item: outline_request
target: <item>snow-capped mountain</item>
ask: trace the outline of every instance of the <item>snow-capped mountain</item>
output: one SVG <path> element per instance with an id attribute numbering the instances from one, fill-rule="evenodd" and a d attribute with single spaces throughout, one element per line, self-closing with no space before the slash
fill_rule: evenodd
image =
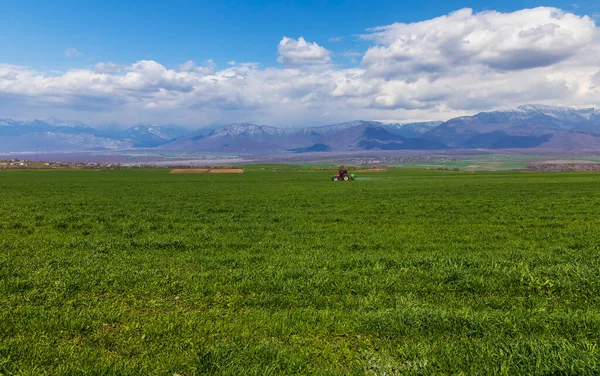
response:
<path id="1" fill-rule="evenodd" d="M 260 125 L 255 125 L 247 123 L 236 123 L 215 129 L 209 133 L 208 137 L 236 137 L 241 136 L 253 138 L 276 136 L 280 136 L 286 133 L 284 129 L 275 127 Z"/>
<path id="2" fill-rule="evenodd" d="M 127 129 L 98 129 L 90 127 L 80 122 L 63 121 L 56 119 L 21 121 L 3 118 L 0 122 L 0 152 L 27 151 L 42 150 L 49 151 L 103 149 L 119 149 L 135 147 L 155 147 L 189 132 L 183 128 L 175 126 L 137 125 Z"/>
<path id="3" fill-rule="evenodd" d="M 390 123 L 385 125 L 385 128 L 392 133 L 400 135 L 409 138 L 420 138 L 427 132 L 443 123 L 442 121 L 434 121 L 430 122 L 403 123 Z"/>
<path id="4" fill-rule="evenodd" d="M 133 147 L 132 143 L 125 140 L 118 140 L 99 137 L 91 134 L 71 134 L 48 132 L 37 132 L 16 136 L 0 136 L 0 152 L 38 152 L 69 151 L 96 150 L 126 149 Z"/>
<path id="5" fill-rule="evenodd" d="M 40 120 L 21 121 L 3 118 L 5 119 L 0 119 L 0 136 L 16 136 L 39 132 L 46 132 L 70 134 L 89 134 L 96 135 L 99 133 L 96 129 L 89 127 L 82 123 L 76 122 L 61 122 L 56 119 Z"/>
<path id="6" fill-rule="evenodd" d="M 201 132 L 179 138 L 161 146 L 162 150 L 185 152 L 201 151 L 214 152 L 233 152 L 255 154 L 267 154 L 289 152 L 299 153 L 306 152 L 353 151 L 377 149 L 386 150 L 429 149 L 438 149 L 446 146 L 436 141 L 412 139 L 390 132 L 383 123 L 368 121 L 354 121 L 346 123 L 317 127 L 284 129 L 243 123 L 229 125 L 209 132 Z"/>
<path id="7" fill-rule="evenodd" d="M 475 115 L 456 118 L 450 120 L 425 133 L 424 138 L 444 143 L 451 147 L 464 148 L 531 148 L 535 147 L 546 148 L 574 149 L 587 148 L 600 148 L 600 115 L 600 110 L 593 108 L 580 109 L 572 108 L 535 105 L 526 105 L 513 110 L 482 112 Z"/>
<path id="8" fill-rule="evenodd" d="M 383 126 L 383 124 L 378 122 L 372 121 L 357 120 L 353 121 L 330 125 L 321 126 L 305 128 L 302 130 L 309 132 L 318 134 L 322 136 L 333 134 L 338 132 L 342 132 L 359 127 L 372 126 Z M 298 133 L 298 130 L 295 131 Z"/>
<path id="9" fill-rule="evenodd" d="M 81 122 L 77 121 L 68 121 L 62 120 L 55 118 L 50 118 L 43 120 L 44 123 L 57 127 L 62 127 L 85 128 L 88 126 L 87 125 Z"/>
<path id="10" fill-rule="evenodd" d="M 175 126 L 165 126 L 140 124 L 129 128 L 117 135 L 117 138 L 122 139 L 130 140 L 134 147 L 155 147 L 189 133 L 189 131 L 184 128 Z"/>
<path id="11" fill-rule="evenodd" d="M 115 128 L 93 128 L 79 122 L 72 122 L 55 119 L 22 121 L 0 118 L 0 152 L 44 150 L 48 151 L 105 149 L 156 148 L 160 151 L 177 152 L 217 152 L 259 154 L 376 150 L 425 150 L 449 148 L 482 148 L 487 149 L 514 148 L 595 149 L 600 149 L 600 108 L 574 108 L 537 105 L 525 105 L 515 109 L 483 112 L 470 116 L 454 118 L 444 122 L 428 122 L 400 124 L 360 120 L 330 125 L 300 128 L 283 128 L 245 123 L 238 123 L 191 132 L 182 127 L 141 124 L 125 129 Z"/>
<path id="12" fill-rule="evenodd" d="M 566 119 L 568 118 L 575 119 L 581 118 L 588 119 L 593 115 L 600 116 L 600 108 L 583 108 L 583 109 L 567 107 L 558 107 L 543 105 L 538 105 L 530 104 L 521 106 L 511 112 L 515 113 L 515 115 L 520 114 L 525 117 L 531 116 L 533 114 L 541 114 L 555 118 Z"/>

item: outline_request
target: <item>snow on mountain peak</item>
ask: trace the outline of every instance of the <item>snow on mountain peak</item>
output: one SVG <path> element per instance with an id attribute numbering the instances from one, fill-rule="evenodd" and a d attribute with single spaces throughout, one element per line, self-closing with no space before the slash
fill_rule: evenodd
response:
<path id="1" fill-rule="evenodd" d="M 245 135 L 253 137 L 263 135 L 280 135 L 285 132 L 283 129 L 274 127 L 257 125 L 252 124 L 248 123 L 234 123 L 229 125 L 216 129 L 211 132 L 211 136 L 215 137 L 224 136 L 234 136 Z"/>
<path id="2" fill-rule="evenodd" d="M 559 107 L 544 105 L 533 104 L 530 104 L 517 107 L 517 111 L 528 113 L 534 112 L 544 114 L 544 115 L 558 118 L 561 117 L 570 117 L 574 115 L 580 115 L 578 114 L 586 109 L 578 109 L 574 107 Z"/>
<path id="3" fill-rule="evenodd" d="M 61 120 L 53 117 L 40 121 L 46 123 L 53 126 L 72 127 L 87 127 L 84 123 L 77 121 L 67 121 Z M 36 120 L 34 120 L 34 122 L 39 122 Z"/>

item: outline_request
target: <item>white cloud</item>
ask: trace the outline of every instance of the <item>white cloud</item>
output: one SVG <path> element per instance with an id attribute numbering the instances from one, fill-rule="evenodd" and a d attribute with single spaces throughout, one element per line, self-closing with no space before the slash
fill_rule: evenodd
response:
<path id="1" fill-rule="evenodd" d="M 201 125 L 245 120 L 282 126 L 312 125 L 356 119 L 439 120 L 489 109 L 512 107 L 527 103 L 584 106 L 597 103 L 600 96 L 600 39 L 597 28 L 589 19 L 551 8 L 538 8 L 511 13 L 458 11 L 443 17 L 412 24 L 396 24 L 374 28 L 362 38 L 374 43 L 364 55 L 361 63 L 347 69 L 336 68 L 330 56 L 360 58 L 353 50 L 334 54 L 315 43 L 283 37 L 279 45 L 279 60 L 285 67 L 262 67 L 255 63 L 231 62 L 220 69 L 210 60 L 197 65 L 192 60 L 170 69 L 155 61 L 143 60 L 127 65 L 104 62 L 97 63 L 93 69 L 74 69 L 59 73 L 33 70 L 27 67 L 0 64 L 0 116 L 28 116 L 73 118 L 92 123 L 111 121 L 130 123 L 142 121 Z"/>
<path id="2" fill-rule="evenodd" d="M 201 74 L 212 74 L 216 66 L 214 62 L 210 59 L 206 61 L 204 66 L 198 66 L 191 60 L 189 60 L 183 64 L 177 66 L 176 69 L 181 72 L 193 72 Z"/>
<path id="3" fill-rule="evenodd" d="M 368 49 L 362 63 L 377 74 L 385 75 L 412 74 L 422 72 L 441 72 L 460 66 L 482 65 L 497 70 L 509 70 L 528 69 L 553 65 L 572 57 L 591 43 L 596 32 L 596 26 L 589 17 L 582 17 L 553 8 L 540 7 L 511 13 L 485 12 L 475 14 L 469 9 L 463 9 L 445 16 L 426 21 L 409 24 L 400 23 L 371 29 L 372 33 L 363 35 L 363 39 L 374 41 L 380 45 Z"/>
<path id="4" fill-rule="evenodd" d="M 192 60 L 188 60 L 187 62 L 178 66 L 177 69 L 180 71 L 188 72 L 194 70 L 195 66 L 194 62 Z"/>
<path id="5" fill-rule="evenodd" d="M 64 52 L 65 56 L 69 57 L 76 56 L 81 56 L 84 54 L 81 52 L 76 48 L 67 48 Z"/>
<path id="6" fill-rule="evenodd" d="M 18 75 L 16 71 L 7 71 L 1 74 L 0 75 L 0 79 L 11 81 L 16 80 L 18 77 Z"/>
<path id="7" fill-rule="evenodd" d="M 108 74 L 120 73 L 126 69 L 126 66 L 121 65 L 110 62 L 105 63 L 101 62 L 95 65 L 94 71 L 95 73 Z"/>
<path id="8" fill-rule="evenodd" d="M 330 52 L 316 43 L 306 42 L 302 36 L 297 40 L 289 38 L 284 36 L 280 42 L 278 48 L 279 56 L 277 61 L 287 66 L 321 65 L 331 64 Z"/>

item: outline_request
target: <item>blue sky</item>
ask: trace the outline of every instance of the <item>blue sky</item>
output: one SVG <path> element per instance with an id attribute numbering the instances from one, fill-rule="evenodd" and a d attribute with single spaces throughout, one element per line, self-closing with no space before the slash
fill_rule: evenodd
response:
<path id="1" fill-rule="evenodd" d="M 330 0 L 308 1 L 154 1 L 0 0 L 0 118 L 58 117 L 95 123 L 110 122 L 130 123 L 143 122 L 188 124 L 192 126 L 239 121 L 288 126 L 312 125 L 357 119 L 371 119 L 396 121 L 439 120 L 483 110 L 512 107 L 531 102 L 555 105 L 597 106 L 600 95 L 600 44 L 597 24 L 600 13 L 600 2 L 593 0 L 567 1 L 488 1 L 424 0 L 419 2 Z"/>
<path id="2" fill-rule="evenodd" d="M 257 62 L 265 66 L 277 65 L 277 44 L 283 35 L 293 38 L 304 37 L 340 54 L 349 51 L 363 51 L 368 45 L 352 36 L 362 33 L 368 28 L 400 22 L 415 22 L 440 16 L 461 8 L 470 7 L 475 11 L 494 10 L 505 12 L 540 6 L 552 6 L 580 14 L 600 14 L 600 3 L 592 0 L 574 1 L 503 1 L 493 0 L 477 1 L 437 0 L 409 1 L 387 0 L 380 1 L 334 0 L 273 1 L 261 0 L 247 1 L 231 0 L 209 1 L 173 1 L 67 0 L 3 0 L 0 15 L 0 54 L 4 63 L 23 65 L 46 69 L 61 69 L 90 65 L 95 61 L 110 61 L 124 64 L 144 59 L 157 61 L 166 66 L 173 66 L 189 60 L 200 61 L 211 59 L 221 66 L 230 61 Z M 343 55 L 333 55 L 334 61 L 340 64 L 349 63 Z M 66 57 L 64 52 L 67 48 L 74 48 L 82 53 Z M 331 38 L 342 38 L 338 43 Z"/>

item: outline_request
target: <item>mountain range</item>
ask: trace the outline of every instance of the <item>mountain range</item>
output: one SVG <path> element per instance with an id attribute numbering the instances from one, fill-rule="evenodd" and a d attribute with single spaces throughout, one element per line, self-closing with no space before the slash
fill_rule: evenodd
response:
<path id="1" fill-rule="evenodd" d="M 180 136 L 188 134 L 189 130 L 176 126 L 165 126 L 140 124 L 126 129 L 121 129 L 114 127 L 96 128 L 90 127 L 80 122 L 67 122 L 56 119 L 21 121 L 0 118 L 0 152 L 10 152 L 39 151 L 43 152 L 56 151 L 118 150 L 136 148 L 151 148 L 156 147 Z"/>
<path id="2" fill-rule="evenodd" d="M 158 151 L 181 153 L 214 152 L 248 154 L 265 154 L 386 150 L 494 149 L 509 148 L 585 149 L 600 149 L 600 109 L 594 108 L 578 109 L 537 105 L 525 105 L 512 110 L 482 112 L 472 116 L 454 118 L 444 122 L 420 122 L 404 124 L 361 120 L 332 125 L 300 128 L 279 128 L 270 126 L 239 123 L 191 131 L 183 127 L 172 125 L 165 126 L 141 124 L 125 129 L 113 127 L 93 128 L 79 122 L 67 122 L 56 119 L 25 121 L 0 119 L 0 152 L 47 151 L 124 150 L 138 148 L 152 148 Z"/>

